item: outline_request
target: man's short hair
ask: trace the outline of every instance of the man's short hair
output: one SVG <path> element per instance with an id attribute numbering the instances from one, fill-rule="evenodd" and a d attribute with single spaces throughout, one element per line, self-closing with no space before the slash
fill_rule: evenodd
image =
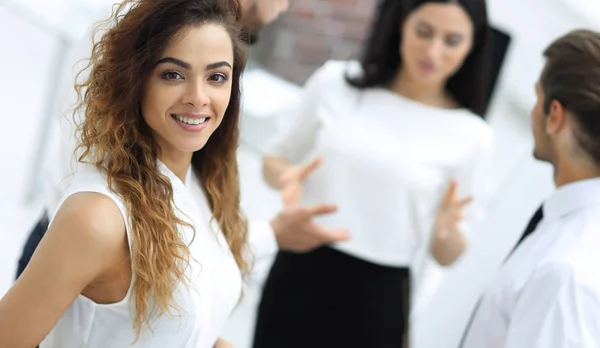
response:
<path id="1" fill-rule="evenodd" d="M 545 114 L 549 113 L 551 103 L 555 100 L 561 103 L 576 120 L 575 137 L 580 147 L 593 159 L 596 164 L 600 165 L 600 33 L 588 30 L 575 30 L 559 38 L 550 44 L 543 54 L 546 59 L 546 64 L 540 79 L 540 85 L 544 95 L 543 109 Z"/>

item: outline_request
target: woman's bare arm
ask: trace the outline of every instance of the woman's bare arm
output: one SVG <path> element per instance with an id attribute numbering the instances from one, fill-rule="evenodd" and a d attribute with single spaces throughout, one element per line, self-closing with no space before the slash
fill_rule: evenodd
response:
<path id="1" fill-rule="evenodd" d="M 83 290 L 115 265 L 122 258 L 125 226 L 121 213 L 115 203 L 108 197 L 95 193 L 78 193 L 67 199 L 61 207 L 26 269 L 14 285 L 0 301 L 0 347 L 29 348 L 38 345 L 55 325 L 65 311 Z"/>

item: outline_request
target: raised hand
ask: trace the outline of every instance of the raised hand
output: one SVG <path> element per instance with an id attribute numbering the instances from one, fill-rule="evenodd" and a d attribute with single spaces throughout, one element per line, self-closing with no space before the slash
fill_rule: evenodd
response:
<path id="1" fill-rule="evenodd" d="M 327 229 L 319 225 L 313 221 L 314 217 L 321 215 L 334 213 L 337 209 L 336 205 L 326 204 L 310 207 L 300 207 L 298 206 L 288 207 L 280 213 L 271 221 L 271 225 L 275 233 L 278 245 L 280 249 L 294 252 L 307 252 L 324 245 L 349 239 L 350 235 L 346 229 Z"/>
<path id="2" fill-rule="evenodd" d="M 293 166 L 286 170 L 280 175 L 279 180 L 281 187 L 283 204 L 287 207 L 296 205 L 301 201 L 303 192 L 303 182 L 322 162 L 322 158 L 319 157 L 308 163 Z"/>
<path id="3" fill-rule="evenodd" d="M 457 197 L 457 183 L 453 180 L 449 188 L 443 198 L 437 213 L 435 223 L 434 238 L 443 241 L 449 238 L 451 234 L 459 232 L 458 227 L 460 221 L 464 218 L 463 213 L 463 208 L 472 201 L 472 196 L 462 197 Z"/>

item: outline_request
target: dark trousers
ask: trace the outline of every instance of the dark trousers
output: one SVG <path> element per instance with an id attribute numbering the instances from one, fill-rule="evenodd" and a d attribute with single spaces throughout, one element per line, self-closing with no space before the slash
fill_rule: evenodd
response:
<path id="1" fill-rule="evenodd" d="M 321 248 L 308 254 L 296 254 L 279 251 L 265 285 L 258 311 L 253 348 L 402 348 L 404 344 L 409 304 L 409 271 L 405 268 L 386 267 L 370 263 L 353 257 L 330 248 Z"/>
<path id="2" fill-rule="evenodd" d="M 30 260 L 34 252 L 44 235 L 48 228 L 49 224 L 49 220 L 45 211 L 42 217 L 35 226 L 31 232 L 25 244 L 20 258 L 18 264 L 16 278 L 18 278 L 23 272 Z"/>

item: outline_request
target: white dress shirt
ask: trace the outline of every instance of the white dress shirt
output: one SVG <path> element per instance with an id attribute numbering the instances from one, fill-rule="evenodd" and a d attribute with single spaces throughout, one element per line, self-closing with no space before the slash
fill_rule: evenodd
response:
<path id="1" fill-rule="evenodd" d="M 534 232 L 522 242 L 506 262 L 482 298 L 465 338 L 463 348 L 577 348 L 600 347 L 600 179 L 589 179 L 565 185 L 559 188 L 543 205 L 544 217 Z"/>
<path id="2" fill-rule="evenodd" d="M 486 200 L 493 138 L 491 129 L 486 122 L 466 109 L 442 109 L 421 104 L 382 88 L 372 88 L 361 91 L 350 86 L 344 79 L 346 73 L 361 73 L 355 62 L 329 61 L 314 73 L 306 83 L 300 111 L 293 118 L 288 128 L 273 145 L 272 154 L 282 156 L 294 163 L 308 161 L 318 156 L 324 157 L 324 163 L 308 177 L 304 186 L 303 204 L 335 203 L 340 207 L 336 213 L 319 218 L 318 222 L 328 227 L 348 228 L 352 239 L 333 245 L 336 249 L 367 261 L 388 266 L 411 267 L 416 274 L 428 255 L 428 243 L 440 199 L 447 189 L 452 179 L 457 179 L 460 195 L 473 194 L 474 200 L 467 210 L 462 229 L 468 235 L 480 220 Z"/>

